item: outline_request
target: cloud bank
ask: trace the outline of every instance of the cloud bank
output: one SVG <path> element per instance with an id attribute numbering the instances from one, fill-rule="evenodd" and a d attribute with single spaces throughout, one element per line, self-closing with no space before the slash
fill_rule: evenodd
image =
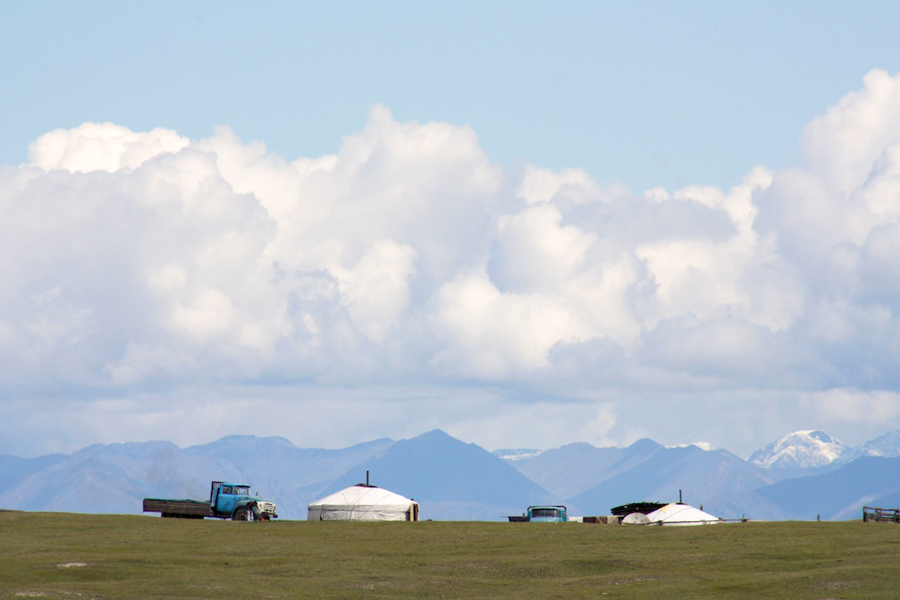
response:
<path id="1" fill-rule="evenodd" d="M 189 140 L 166 128 L 140 133 L 106 122 L 46 133 L 30 146 L 28 165 L 0 167 L 0 384 L 5 414 L 34 422 L 51 401 L 66 415 L 107 399 L 143 407 L 121 410 L 138 435 L 164 437 L 174 406 L 198 390 L 232 389 L 229 402 L 259 413 L 266 397 L 282 406 L 339 403 L 342 394 L 371 399 L 370 430 L 393 423 L 448 426 L 440 415 L 488 443 L 508 443 L 501 414 L 514 408 L 569 411 L 573 419 L 549 418 L 543 440 L 624 439 L 650 429 L 646 416 L 632 418 L 629 432 L 615 430 L 624 412 L 666 401 L 684 406 L 692 398 L 727 415 L 775 397 L 816 418 L 868 423 L 874 412 L 882 422 L 900 419 L 900 268 L 900 76 L 872 70 L 861 86 L 809 123 L 801 137 L 802 165 L 774 172 L 758 165 L 730 190 L 700 185 L 635 193 L 622 184 L 601 185 L 580 169 L 552 171 L 528 164 L 505 170 L 489 160 L 471 128 L 444 123 L 397 122 L 386 106 L 373 106 L 364 130 L 345 137 L 338 154 L 289 161 L 256 142 L 242 142 L 225 126 L 204 140 Z M 384 396 L 418 405 L 418 417 L 392 413 Z M 210 423 L 221 401 L 207 398 L 190 414 Z M 137 398 L 166 398 L 157 415 Z M 510 430 L 529 427 L 518 416 L 507 421 Z M 465 397 L 466 412 L 446 412 Z"/>

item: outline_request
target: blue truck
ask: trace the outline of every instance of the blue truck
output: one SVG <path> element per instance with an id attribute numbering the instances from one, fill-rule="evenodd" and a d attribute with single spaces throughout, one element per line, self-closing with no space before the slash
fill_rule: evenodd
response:
<path id="1" fill-rule="evenodd" d="M 510 522 L 567 522 L 567 511 L 566 506 L 558 505 L 540 505 L 538 506 L 530 506 L 522 516 L 508 516 Z"/>
<path id="2" fill-rule="evenodd" d="M 252 495 L 248 485 L 213 481 L 210 490 L 210 497 L 208 501 L 180 499 L 167 499 L 145 498 L 143 502 L 143 512 L 159 512 L 163 518 L 216 518 L 240 521 L 264 521 L 277 518 L 277 508 L 274 502 Z"/>

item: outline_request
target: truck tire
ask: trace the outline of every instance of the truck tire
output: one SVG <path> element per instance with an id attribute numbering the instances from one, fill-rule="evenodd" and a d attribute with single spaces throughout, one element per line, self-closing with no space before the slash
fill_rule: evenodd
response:
<path id="1" fill-rule="evenodd" d="M 233 520 L 238 521 L 251 521 L 255 520 L 255 516 L 253 512 L 245 507 L 237 509 L 233 516 Z"/>

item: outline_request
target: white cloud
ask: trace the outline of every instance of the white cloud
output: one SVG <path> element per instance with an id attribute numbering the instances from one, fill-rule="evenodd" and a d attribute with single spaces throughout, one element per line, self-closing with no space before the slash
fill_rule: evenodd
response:
<path id="1" fill-rule="evenodd" d="M 387 240 L 375 243 L 370 251 L 350 271 L 341 271 L 338 275 L 345 305 L 354 324 L 368 337 L 377 342 L 383 342 L 393 326 L 407 309 L 409 300 L 409 281 L 415 274 L 414 266 L 416 253 L 412 247 Z"/>
<path id="2" fill-rule="evenodd" d="M 875 424 L 888 422 L 900 416 L 900 393 L 893 391 L 876 391 L 872 392 L 845 388 L 839 388 L 822 392 L 817 392 L 803 395 L 802 403 L 816 418 L 823 419 L 831 423 L 868 423 Z"/>
<path id="3" fill-rule="evenodd" d="M 521 177 L 521 181 L 518 187 L 518 194 L 529 204 L 547 203 L 556 200 L 569 199 L 579 203 L 595 201 L 604 197 L 604 193 L 597 184 L 587 173 L 580 169 L 563 169 L 558 172 L 527 165 Z"/>
<path id="4" fill-rule="evenodd" d="M 164 154 L 175 153 L 189 146 L 191 141 L 170 130 L 160 128 L 147 132 L 133 132 L 124 127 L 110 123 L 86 123 L 72 130 L 58 130 L 45 134 L 29 147 L 29 156 L 32 164 L 47 171 L 58 169 L 74 172 L 87 172 L 99 170 L 110 172 L 136 168 L 149 159 Z"/>
<path id="5" fill-rule="evenodd" d="M 612 439 L 626 399 L 648 393 L 721 394 L 737 389 L 802 393 L 824 389 L 858 389 L 889 398 L 900 385 L 895 366 L 900 358 L 900 281 L 895 264 L 900 247 L 900 77 L 873 70 L 862 85 L 810 124 L 802 138 L 806 164 L 774 172 L 756 166 L 732 189 L 696 186 L 634 194 L 620 184 L 604 189 L 578 168 L 553 171 L 529 165 L 508 172 L 489 161 L 471 128 L 442 123 L 397 122 L 386 107 L 374 106 L 362 131 L 347 136 L 335 155 L 286 161 L 258 142 L 244 143 L 225 127 L 206 140 L 189 140 L 165 128 L 144 133 L 107 123 L 50 132 L 31 145 L 30 164 L 0 169 L 0 390 L 4 398 L 39 396 L 51 388 L 74 397 L 138 395 L 151 389 L 303 382 L 307 386 L 437 386 L 451 396 L 473 385 L 498 386 L 499 395 L 524 402 L 573 402 L 572 420 L 589 420 L 595 439 Z M 879 397 L 860 406 L 897 419 Z M 618 399 L 605 396 L 598 414 L 597 390 L 614 391 Z"/>
<path id="6" fill-rule="evenodd" d="M 491 278 L 505 290 L 524 292 L 552 293 L 559 287 L 583 272 L 586 255 L 595 237 L 575 226 L 561 226 L 562 215 L 558 208 L 548 204 L 523 210 L 515 214 L 500 216 L 497 226 L 497 233 L 491 259 Z"/>
<path id="7" fill-rule="evenodd" d="M 432 365 L 442 374 L 457 377 L 504 381 L 509 377 L 522 376 L 528 378 L 530 373 L 549 366 L 548 352 L 559 341 L 578 341 L 590 328 L 582 316 L 568 307 L 565 303 L 548 296 L 532 294 L 501 293 L 484 274 L 472 274 L 462 276 L 442 288 L 437 295 L 434 317 L 437 333 L 445 346 L 436 353 Z"/>
<path id="8" fill-rule="evenodd" d="M 890 145 L 896 143 L 900 137 L 900 111 L 896 110 L 900 102 L 900 79 L 881 70 L 873 70 L 864 77 L 862 89 L 848 94 L 821 116 L 816 118 L 806 127 L 800 144 L 811 170 L 824 177 L 831 189 L 840 194 L 848 194 L 864 184 L 876 162 Z"/>

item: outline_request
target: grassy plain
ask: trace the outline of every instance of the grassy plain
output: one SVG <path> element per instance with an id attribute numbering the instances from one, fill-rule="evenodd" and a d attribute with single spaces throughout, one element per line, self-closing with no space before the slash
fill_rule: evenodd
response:
<path id="1" fill-rule="evenodd" d="M 210 520 L 199 521 L 136 516 L 9 512 L 0 511 L 0 598 L 77 598 L 562 598 L 656 599 L 663 598 L 883 599 L 900 596 L 900 525 L 860 522 L 794 522 L 748 523 L 678 528 L 598 525 L 465 522 L 369 523 L 283 521 L 250 523 Z"/>

